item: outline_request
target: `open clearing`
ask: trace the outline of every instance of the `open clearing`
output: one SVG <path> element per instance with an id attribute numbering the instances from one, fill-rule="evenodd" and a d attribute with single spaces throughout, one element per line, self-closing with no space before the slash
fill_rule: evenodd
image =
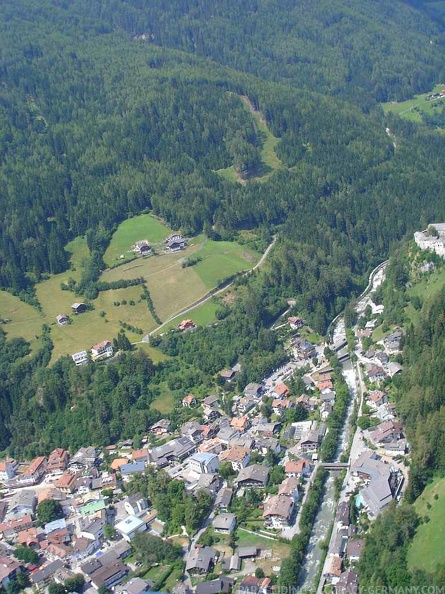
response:
<path id="1" fill-rule="evenodd" d="M 104 256 L 104 260 L 107 265 L 111 265 L 115 263 L 119 260 L 121 255 L 124 255 L 126 259 L 135 257 L 133 253 L 129 251 L 136 241 L 142 240 L 146 240 L 152 243 L 156 243 L 165 239 L 171 232 L 168 226 L 156 218 L 149 214 L 137 216 L 127 220 L 120 224 L 113 236 Z"/>
<path id="2" fill-rule="evenodd" d="M 198 306 L 189 313 L 179 315 L 174 318 L 159 330 L 159 333 L 162 334 L 175 327 L 184 319 L 190 317 L 197 326 L 207 326 L 216 320 L 215 313 L 219 306 L 217 299 L 213 298 Z M 158 335 L 158 332 L 154 333 Z"/>
<path id="3" fill-rule="evenodd" d="M 145 300 L 141 299 L 143 287 L 137 286 L 101 292 L 91 303 L 94 309 L 78 315 L 71 315 L 71 304 L 83 299 L 70 291 L 64 291 L 60 288 L 71 278 L 78 282 L 81 276 L 83 263 L 90 253 L 84 238 L 78 238 L 68 244 L 66 249 L 70 254 L 71 268 L 36 285 L 36 295 L 42 307 L 42 313 L 8 293 L 0 291 L 0 318 L 7 322 L 1 324 L 9 336 L 22 336 L 33 344 L 41 333 L 43 324 L 50 326 L 54 347 L 52 361 L 64 355 L 87 349 L 99 341 L 114 339 L 122 327 L 121 322 L 142 330 L 142 334 L 125 329 L 130 342 L 139 342 L 143 336 L 157 327 Z M 145 279 L 157 314 L 161 320 L 168 319 L 203 297 L 220 282 L 238 272 L 252 268 L 259 259 L 259 254 L 235 242 L 216 242 L 200 235 L 190 240 L 186 250 L 174 253 L 162 253 L 125 262 L 120 266 L 104 271 L 99 280 L 109 282 L 140 277 Z M 137 239 L 147 239 L 152 242 L 161 241 L 171 232 L 169 228 L 150 215 L 141 215 L 124 222 L 115 233 L 107 253 L 111 259 L 114 255 L 126 252 Z M 194 310 L 193 319 L 199 325 L 207 325 L 214 321 L 218 302 L 213 299 Z M 193 255 L 199 256 L 201 260 L 197 264 L 183 268 L 181 262 Z M 71 323 L 60 327 L 55 319 L 58 314 L 70 315 Z M 178 320 L 171 323 L 171 328 L 185 316 L 178 316 Z M 160 355 L 152 358 L 160 360 Z"/>
<path id="4" fill-rule="evenodd" d="M 258 174 L 251 177 L 247 180 L 242 179 L 237 173 L 233 165 L 227 168 L 216 171 L 220 176 L 232 182 L 245 183 L 248 181 L 266 181 L 271 174 L 276 170 L 283 168 L 283 165 L 274 150 L 281 140 L 272 134 L 267 125 L 263 115 L 258 111 L 256 111 L 253 105 L 247 97 L 238 95 L 244 106 L 254 119 L 257 129 L 262 140 L 261 155 L 261 159 L 264 166 L 264 172 Z"/>
<path id="5" fill-rule="evenodd" d="M 385 113 L 392 113 L 397 114 L 404 118 L 418 123 L 422 122 L 422 114 L 430 112 L 432 114 L 437 107 L 445 107 L 445 98 L 427 100 L 428 97 L 433 94 L 439 93 L 445 90 L 445 85 L 441 84 L 437 84 L 431 92 L 415 95 L 412 99 L 401 102 L 394 102 L 382 103 L 381 105 Z"/>
<path id="6" fill-rule="evenodd" d="M 445 540 L 445 478 L 439 478 L 434 480 L 431 484 L 427 486 L 424 492 L 415 503 L 415 508 L 418 514 L 423 518 L 428 517 L 429 521 L 419 526 L 415 537 L 408 551 L 407 559 L 408 561 L 408 566 L 411 571 L 417 569 L 432 573 L 438 564 L 443 562 L 443 544 Z"/>

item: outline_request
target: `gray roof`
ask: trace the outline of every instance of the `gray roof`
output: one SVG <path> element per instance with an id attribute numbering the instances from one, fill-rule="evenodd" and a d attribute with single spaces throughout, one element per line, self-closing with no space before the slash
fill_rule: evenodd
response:
<path id="1" fill-rule="evenodd" d="M 145 471 L 145 464 L 142 462 L 134 462 L 136 463 L 131 463 L 123 465 L 120 467 L 120 471 L 122 475 L 126 475 L 138 473 L 141 473 Z"/>
<path id="2" fill-rule="evenodd" d="M 191 551 L 188 557 L 186 567 L 186 571 L 197 569 L 207 572 L 217 552 L 211 547 L 204 547 L 195 547 L 194 551 Z"/>
<path id="3" fill-rule="evenodd" d="M 20 490 L 15 493 L 12 497 L 9 502 L 8 508 L 10 513 L 14 511 L 15 508 L 20 507 L 27 507 L 33 510 L 36 503 L 36 492 L 32 490 Z"/>
<path id="4" fill-rule="evenodd" d="M 238 484 L 245 481 L 250 482 L 252 481 L 264 485 L 267 483 L 269 475 L 269 469 L 265 466 L 258 464 L 253 464 L 253 465 L 241 469 L 235 481 Z"/>
<path id="5" fill-rule="evenodd" d="M 196 594 L 225 594 L 231 591 L 231 589 L 234 583 L 233 579 L 226 576 L 221 576 L 215 580 L 204 582 L 198 583 L 196 590 Z"/>
<path id="6" fill-rule="evenodd" d="M 229 530 L 236 518 L 235 514 L 231 513 L 223 513 L 215 517 L 212 523 L 214 528 L 217 530 Z"/>
<path id="7" fill-rule="evenodd" d="M 215 503 L 215 507 L 228 507 L 232 498 L 233 494 L 233 490 L 229 488 L 226 487 L 221 489 L 218 493 L 216 497 Z"/>
<path id="8" fill-rule="evenodd" d="M 258 554 L 258 548 L 254 546 L 250 547 L 242 547 L 238 548 L 237 552 L 240 559 L 241 558 L 256 557 Z"/>
<path id="9" fill-rule="evenodd" d="M 46 566 L 46 567 L 31 574 L 30 579 L 34 584 L 38 584 L 44 581 L 54 574 L 58 570 L 64 566 L 63 562 L 60 560 L 56 560 Z"/>

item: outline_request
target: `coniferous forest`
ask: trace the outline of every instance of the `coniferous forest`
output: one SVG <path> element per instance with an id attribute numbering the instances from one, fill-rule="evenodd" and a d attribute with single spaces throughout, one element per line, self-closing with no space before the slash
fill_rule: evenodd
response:
<path id="1" fill-rule="evenodd" d="M 278 238 L 266 271 L 238 280 L 239 298 L 224 314 L 216 328 L 203 328 L 192 334 L 164 336 L 157 346 L 172 358 L 156 365 L 142 352 L 127 352 L 113 365 L 75 368 L 68 356 L 50 365 L 52 342 L 45 328 L 37 352 L 25 341 L 0 334 L 0 450 L 18 456 L 48 452 L 56 446 L 72 449 L 88 444 L 105 445 L 123 437 L 139 440 L 160 415 L 149 407 L 167 385 L 178 403 L 186 391 L 198 386 L 203 394 L 213 386 L 216 372 L 241 360 L 240 390 L 248 381 L 257 381 L 286 358 L 282 347 L 267 329 L 291 297 L 296 301 L 295 310 L 307 312 L 313 329 L 324 335 L 331 319 L 366 285 L 368 272 L 403 238 L 432 221 L 445 220 L 445 137 L 432 121 L 419 124 L 383 112 L 380 102 L 404 100 L 445 81 L 445 27 L 443 2 L 364 0 L 244 0 L 102 0 L 3 0 L 0 10 L 0 287 L 38 307 L 33 286 L 46 275 L 66 271 L 68 264 L 67 242 L 85 235 L 92 257 L 79 290 L 87 290 L 105 266 L 102 257 L 118 224 L 133 215 L 150 210 L 187 236 L 203 232 L 215 239 L 232 239 L 242 230 L 254 229 L 266 246 L 274 235 Z M 412 367 L 399 408 L 413 440 L 412 500 L 419 493 L 434 470 L 444 468 L 442 380 L 443 336 L 443 295 L 423 313 L 423 324 L 411 332 L 405 357 Z M 380 523 L 364 561 L 363 576 L 373 572 L 370 560 L 381 545 L 379 530 L 393 534 L 394 557 L 405 554 L 397 548 L 416 521 L 409 510 Z M 264 116 L 268 128 L 277 139 L 276 154 L 281 166 L 269 172 L 260 159 L 264 139 L 241 98 L 247 98 Z M 217 172 L 232 165 L 244 175 L 243 183 L 232 182 Z M 187 419 L 188 412 L 177 405 L 170 416 L 174 427 Z"/>

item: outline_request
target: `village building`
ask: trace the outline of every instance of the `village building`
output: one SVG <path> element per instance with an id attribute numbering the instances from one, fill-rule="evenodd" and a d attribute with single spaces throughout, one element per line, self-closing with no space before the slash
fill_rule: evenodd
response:
<path id="1" fill-rule="evenodd" d="M 165 240 L 165 244 L 167 249 L 172 252 L 176 252 L 181 250 L 185 248 L 187 244 L 187 240 L 183 236 L 179 234 L 170 234 Z"/>
<path id="2" fill-rule="evenodd" d="M 265 466 L 258 464 L 253 464 L 252 466 L 248 466 L 240 470 L 238 475 L 234 482 L 238 488 L 243 487 L 251 487 L 264 488 L 268 481 L 269 477 L 269 469 Z"/>
<path id="3" fill-rule="evenodd" d="M 52 451 L 48 458 L 47 467 L 47 472 L 54 472 L 63 471 L 67 468 L 69 459 L 69 453 L 62 448 L 57 448 Z"/>
<path id="4" fill-rule="evenodd" d="M 197 474 L 209 474 L 216 473 L 219 468 L 219 460 L 217 455 L 210 453 L 205 453 L 199 452 L 192 455 L 189 459 L 189 463 L 190 469 Z"/>
<path id="5" fill-rule="evenodd" d="M 178 325 L 178 329 L 182 332 L 195 329 L 196 328 L 196 324 L 190 319 L 186 319 L 181 321 Z"/>
<path id="6" fill-rule="evenodd" d="M 250 450 L 241 446 L 236 446 L 222 452 L 219 456 L 220 462 L 230 462 L 234 471 L 239 471 L 243 468 L 247 467 L 249 463 L 250 459 Z"/>
<path id="7" fill-rule="evenodd" d="M 263 517 L 266 526 L 275 529 L 282 529 L 289 526 L 294 506 L 294 498 L 285 494 L 271 495 L 266 501 L 264 505 Z"/>
<path id="8" fill-rule="evenodd" d="M 71 309 L 73 313 L 78 314 L 85 312 L 87 309 L 87 307 L 85 303 L 80 302 L 76 302 L 71 305 Z"/>
<path id="9" fill-rule="evenodd" d="M 80 366 L 85 365 L 88 363 L 88 354 L 86 350 L 85 350 L 72 354 L 71 356 L 76 366 Z"/>
<path id="10" fill-rule="evenodd" d="M 236 518 L 235 514 L 231 513 L 223 513 L 216 516 L 213 521 L 212 524 L 215 531 L 225 534 L 231 534 L 235 530 L 236 524 Z"/>
<path id="11" fill-rule="evenodd" d="M 63 326 L 68 324 L 69 322 L 69 317 L 65 314 L 60 314 L 56 316 L 56 320 L 58 324 L 58 325 Z"/>
<path id="12" fill-rule="evenodd" d="M 189 394 L 183 398 L 182 401 L 182 406 L 189 408 L 191 407 L 195 407 L 198 403 L 197 399 L 196 398 L 193 394 Z"/>
<path id="13" fill-rule="evenodd" d="M 105 340 L 96 344 L 91 347 L 91 351 L 92 359 L 95 361 L 111 357 L 113 354 L 113 348 L 111 344 L 108 340 Z"/>
<path id="14" fill-rule="evenodd" d="M 134 251 L 137 255 L 142 256 L 149 255 L 152 251 L 152 250 L 151 246 L 147 240 L 140 240 L 135 243 L 134 247 Z"/>

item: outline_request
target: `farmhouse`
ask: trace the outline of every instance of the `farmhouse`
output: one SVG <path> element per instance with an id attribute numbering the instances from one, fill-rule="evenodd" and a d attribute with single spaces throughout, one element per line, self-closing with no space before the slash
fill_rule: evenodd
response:
<path id="1" fill-rule="evenodd" d="M 291 328 L 296 330 L 304 326 L 304 321 L 303 319 L 299 317 L 292 316 L 288 318 L 288 322 Z"/>
<path id="2" fill-rule="evenodd" d="M 187 244 L 187 240 L 181 235 L 177 234 L 172 234 L 166 238 L 165 243 L 168 250 L 172 252 L 176 252 L 185 248 Z"/>
<path id="3" fill-rule="evenodd" d="M 152 250 L 151 246 L 147 240 L 136 241 L 134 248 L 134 252 L 139 255 L 142 256 L 150 254 Z"/>
<path id="4" fill-rule="evenodd" d="M 65 314 L 60 314 L 56 316 L 56 320 L 58 324 L 62 326 L 67 324 L 69 323 L 69 319 L 67 315 Z"/>
<path id="5" fill-rule="evenodd" d="M 111 344 L 107 339 L 91 347 L 91 351 L 92 357 L 94 361 L 110 357 L 113 355 L 113 348 Z"/>
<path id="6" fill-rule="evenodd" d="M 196 328 L 196 324 L 190 319 L 186 319 L 182 321 L 178 324 L 178 328 L 181 332 L 189 330 L 192 330 Z"/>
<path id="7" fill-rule="evenodd" d="M 183 398 L 182 401 L 182 406 L 187 407 L 192 407 L 197 405 L 197 401 L 196 397 L 192 394 L 189 394 Z"/>
<path id="8" fill-rule="evenodd" d="M 85 303 L 80 303 L 76 302 L 71 305 L 71 309 L 73 313 L 78 314 L 82 313 L 82 312 L 86 311 L 87 307 Z"/>

